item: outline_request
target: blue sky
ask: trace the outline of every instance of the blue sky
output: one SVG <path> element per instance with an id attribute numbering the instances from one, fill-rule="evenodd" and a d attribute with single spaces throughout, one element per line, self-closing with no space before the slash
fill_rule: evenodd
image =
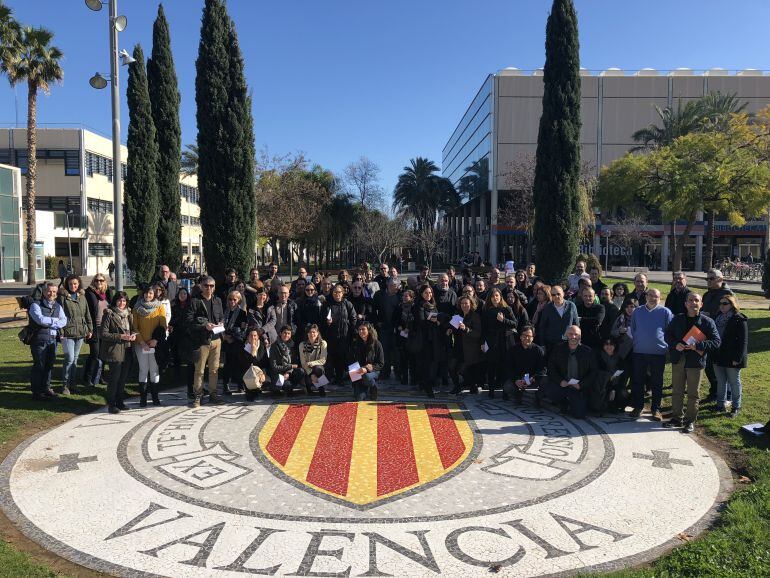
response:
<path id="1" fill-rule="evenodd" d="M 228 6 L 238 30 L 254 101 L 255 141 L 258 148 L 267 146 L 271 153 L 302 151 L 313 161 L 338 172 L 361 155 L 367 155 L 382 168 L 382 183 L 389 195 L 403 166 L 414 156 L 427 156 L 440 164 L 442 147 L 487 74 L 510 65 L 529 70 L 542 66 L 544 58 L 544 28 L 551 0 L 386 0 L 376 1 L 330 0 L 229 0 Z M 713 67 L 770 69 L 770 45 L 767 41 L 770 1 L 679 0 L 576 0 L 580 29 L 581 65 L 590 69 L 651 67 L 669 69 L 684 66 L 699 69 Z M 81 0 L 5 0 L 22 23 L 53 29 L 56 43 L 64 52 L 65 81 L 38 102 L 39 123 L 81 123 L 109 135 L 110 127 L 109 91 L 93 91 L 86 81 L 96 71 L 108 71 L 107 13 L 90 11 Z M 172 42 L 182 97 L 183 144 L 196 139 L 194 79 L 203 0 L 165 0 L 164 7 L 171 26 Z M 151 0 L 120 0 L 118 11 L 128 17 L 128 27 L 120 36 L 120 47 L 130 51 L 138 41 L 149 55 L 157 3 Z M 13 123 L 15 118 L 14 92 L 3 79 L 0 84 L 0 123 Z M 19 121 L 26 120 L 26 87 L 18 86 Z M 128 119 L 123 97 L 123 139 Z M 121 89 L 125 91 L 125 72 L 122 68 Z"/>

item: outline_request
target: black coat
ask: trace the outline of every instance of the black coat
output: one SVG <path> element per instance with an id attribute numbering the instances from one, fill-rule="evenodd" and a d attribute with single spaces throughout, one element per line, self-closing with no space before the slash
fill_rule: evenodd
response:
<path id="1" fill-rule="evenodd" d="M 358 362 L 361 368 L 370 363 L 373 367 L 373 371 L 381 371 L 384 366 L 384 351 L 382 345 L 379 340 L 374 341 L 369 347 L 357 335 L 353 340 L 350 352 L 350 359 L 351 363 Z"/>
<path id="2" fill-rule="evenodd" d="M 321 329 L 323 328 L 325 321 L 322 315 L 324 300 L 316 296 L 307 297 L 297 302 L 297 328 L 301 332 L 302 340 L 304 340 L 305 332 L 308 325 L 315 324 Z"/>
<path id="3" fill-rule="evenodd" d="M 97 315 L 99 298 L 94 290 L 90 286 L 85 289 L 85 296 L 88 306 L 90 317 L 91 315 L 92 327 L 94 328 L 92 340 L 98 339 L 99 332 L 97 322 Z M 112 289 L 108 287 L 106 291 L 106 301 L 107 305 L 105 311 L 111 306 L 114 293 Z"/>
<path id="4" fill-rule="evenodd" d="M 539 386 L 546 375 L 546 357 L 544 348 L 533 343 L 529 348 L 524 348 L 519 342 L 510 350 L 510 363 L 506 365 L 506 377 L 514 381 L 523 378 L 524 374 L 529 374 L 530 378 Z"/>
<path id="5" fill-rule="evenodd" d="M 292 371 L 292 364 L 299 366 L 299 359 L 295 349 L 293 341 L 284 342 L 279 340 L 271 345 L 269 357 L 270 365 L 270 373 L 272 378 L 276 378 L 278 374 L 284 374 Z"/>
<path id="6" fill-rule="evenodd" d="M 576 306 L 579 319 L 579 323 L 582 337 L 581 342 L 586 345 L 593 348 L 599 347 L 601 340 L 600 329 L 605 317 L 605 309 L 603 305 L 594 303 L 588 308 L 581 300 Z"/>
<path id="7" fill-rule="evenodd" d="M 619 308 L 613 302 L 606 302 L 602 304 L 605 310 L 604 319 L 599 328 L 599 333 L 602 340 L 610 338 L 612 329 L 617 318 L 620 312 Z"/>
<path id="8" fill-rule="evenodd" d="M 727 323 L 721 335 L 721 344 L 719 348 L 713 355 L 713 363 L 720 366 L 736 368 L 745 368 L 747 363 L 748 323 L 747 317 L 741 313 L 735 313 Z"/>
<path id="9" fill-rule="evenodd" d="M 580 383 L 581 391 L 588 392 L 594 387 L 597 376 L 597 370 L 594 352 L 586 345 L 580 344 L 575 353 L 577 357 L 578 367 L 578 375 L 576 378 Z M 561 381 L 568 381 L 568 363 L 570 352 L 569 345 L 566 341 L 558 344 L 554 347 L 549 359 L 548 368 L 548 377 L 550 382 L 556 386 L 560 386 Z"/>
<path id="10" fill-rule="evenodd" d="M 190 363 L 194 361 L 194 352 L 197 348 L 194 343 L 192 326 L 188 318 L 188 311 L 191 306 L 189 302 L 187 307 L 182 307 L 176 300 L 171 307 L 171 320 L 169 324 L 173 330 L 169 337 L 169 345 L 179 360 Z"/>
<path id="11" fill-rule="evenodd" d="M 440 313 L 448 314 L 450 317 L 455 314 L 457 310 L 456 306 L 458 297 L 454 290 L 450 288 L 444 290 L 437 287 L 434 290 L 434 298 L 436 302 L 437 308 Z"/>
<path id="12" fill-rule="evenodd" d="M 441 327 L 442 315 L 438 311 L 436 307 L 424 307 L 422 302 L 417 302 L 413 307 L 413 327 L 410 333 L 410 339 L 416 339 L 421 340 L 420 352 L 416 355 L 421 364 L 445 359 L 447 356 L 447 343 L 445 329 Z M 435 323 L 429 319 L 432 313 L 436 314 L 439 323 Z"/>
<path id="13" fill-rule="evenodd" d="M 215 324 L 221 323 L 223 319 L 223 308 L 221 300 L 217 296 L 212 296 L 211 303 L 211 319 L 209 316 L 209 312 L 202 298 L 195 298 L 191 299 L 191 304 L 187 311 L 187 321 L 189 324 L 194 348 L 196 349 L 211 342 L 213 333 L 209 331 L 205 327 L 207 323 L 211 322 Z"/>
<path id="14" fill-rule="evenodd" d="M 665 305 L 675 316 L 686 312 L 685 304 L 687 297 L 691 291 L 689 287 L 685 287 L 683 291 L 672 290 L 667 296 L 665 301 Z"/>
<path id="15" fill-rule="evenodd" d="M 326 302 L 322 310 L 322 334 L 328 345 L 332 349 L 338 344 L 343 344 L 347 345 L 352 336 L 355 332 L 356 322 L 356 312 L 351 302 L 344 298 L 339 302 L 330 297 Z M 331 310 L 332 323 L 328 324 L 328 315 Z"/>
<path id="16" fill-rule="evenodd" d="M 482 332 L 483 338 L 489 348 L 490 355 L 503 356 L 507 348 L 507 331 L 516 330 L 517 326 L 517 320 L 510 307 L 506 306 L 498 308 L 488 308 L 483 310 L 481 314 L 482 328 Z M 498 313 L 503 313 L 503 321 L 498 321 L 497 317 Z"/>
<path id="17" fill-rule="evenodd" d="M 473 365 L 482 361 L 481 343 L 482 345 L 481 317 L 477 311 L 471 311 L 463 317 L 464 330 L 457 329 L 453 329 L 454 339 L 454 346 L 452 352 L 452 357 L 463 362 L 465 366 Z"/>

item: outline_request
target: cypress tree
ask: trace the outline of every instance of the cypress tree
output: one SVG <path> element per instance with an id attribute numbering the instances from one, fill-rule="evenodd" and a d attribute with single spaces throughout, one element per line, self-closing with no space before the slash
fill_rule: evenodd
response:
<path id="1" fill-rule="evenodd" d="M 562 281 L 573 267 L 579 246 L 579 210 L 580 134 L 581 125 L 580 108 L 581 86 L 577 19 L 572 0 L 554 0 L 546 29 L 546 56 L 543 75 L 544 89 L 536 155 L 536 165 L 533 194 L 535 203 L 535 217 L 534 238 L 536 246 L 538 273 L 549 283 Z"/>
<path id="2" fill-rule="evenodd" d="M 206 0 L 203 13 L 200 44 L 196 68 L 196 93 L 199 159 L 198 176 L 204 256 L 209 274 L 221 279 L 225 268 L 232 267 L 245 274 L 253 260 L 256 231 L 256 204 L 254 186 L 254 159 L 253 124 L 250 99 L 244 76 L 243 61 L 234 25 L 227 12 L 223 0 Z"/>
<path id="3" fill-rule="evenodd" d="M 135 61 L 129 68 L 127 87 L 127 102 L 129 111 L 127 176 L 124 188 L 124 227 L 127 264 L 134 274 L 134 279 L 137 284 L 151 281 L 157 259 L 157 233 L 159 217 L 159 207 L 158 190 L 156 175 L 158 155 L 155 131 L 149 97 L 143 50 L 137 43 L 133 53 Z"/>
<path id="4" fill-rule="evenodd" d="M 158 241 L 158 264 L 168 264 L 174 271 L 178 266 L 182 255 L 181 238 L 181 207 L 179 182 L 181 150 L 181 130 L 179 120 L 179 110 L 180 100 L 174 63 L 171 50 L 169 26 L 165 16 L 162 4 L 160 4 L 153 29 L 153 45 L 151 58 L 147 61 L 147 79 L 158 148 L 157 178 L 159 198 L 160 216 L 157 233 Z"/>

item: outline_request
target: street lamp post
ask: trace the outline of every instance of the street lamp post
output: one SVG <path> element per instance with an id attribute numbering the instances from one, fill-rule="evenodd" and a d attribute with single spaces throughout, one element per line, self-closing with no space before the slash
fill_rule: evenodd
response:
<path id="1" fill-rule="evenodd" d="M 110 71 L 109 78 L 111 93 L 112 124 L 113 168 L 113 196 L 115 285 L 118 291 L 123 290 L 123 229 L 122 206 L 122 172 L 120 138 L 120 115 L 118 58 L 121 57 L 123 65 L 131 64 L 134 60 L 124 51 L 118 54 L 118 33 L 124 30 L 127 24 L 127 17 L 117 15 L 117 0 L 109 0 Z M 106 80 L 101 74 L 97 73 L 89 81 L 92 87 L 102 89 L 106 87 Z M 99 0 L 84 0 L 90 10 L 100 11 L 104 4 Z"/>

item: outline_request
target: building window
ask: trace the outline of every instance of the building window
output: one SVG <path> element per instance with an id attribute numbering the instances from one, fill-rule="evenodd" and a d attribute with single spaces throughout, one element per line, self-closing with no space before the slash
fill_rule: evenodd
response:
<path id="1" fill-rule="evenodd" d="M 191 215 L 190 220 L 190 225 L 195 226 L 200 226 L 200 218 L 198 217 L 192 217 Z"/>
<path id="2" fill-rule="evenodd" d="M 80 196 L 74 196 L 65 197 L 57 196 L 36 196 L 35 203 L 36 210 L 45 211 L 54 211 L 63 212 L 72 211 L 73 214 L 77 215 L 81 214 Z M 22 208 L 27 211 L 27 197 L 25 193 L 22 197 Z"/>
<path id="3" fill-rule="evenodd" d="M 89 243 L 89 255 L 96 257 L 112 257 L 113 253 L 113 245 L 108 243 Z"/>
<path id="4" fill-rule="evenodd" d="M 88 210 L 97 213 L 113 213 L 113 205 L 112 201 L 101 200 L 89 198 L 88 201 Z"/>
<path id="5" fill-rule="evenodd" d="M 187 225 L 189 224 L 189 216 L 185 215 L 182 215 L 182 224 Z"/>
<path id="6" fill-rule="evenodd" d="M 38 149 L 36 155 L 37 160 L 60 160 L 64 162 L 64 173 L 68 176 L 76 176 L 80 174 L 80 159 L 78 150 L 46 149 Z M 16 166 L 21 169 L 23 175 L 27 175 L 28 165 L 28 155 L 26 149 L 0 149 L 0 164 L 4 164 Z"/>
<path id="7" fill-rule="evenodd" d="M 92 176 L 95 174 L 100 174 L 106 176 L 110 183 L 113 179 L 113 159 L 88 151 L 86 153 L 86 171 L 88 176 Z M 125 179 L 127 170 L 125 164 L 121 163 L 121 170 L 123 179 Z"/>
<path id="8" fill-rule="evenodd" d="M 191 253 L 194 255 L 200 255 L 200 247 L 197 245 L 193 245 L 191 249 Z"/>
<path id="9" fill-rule="evenodd" d="M 198 188 L 187 185 L 180 183 L 180 193 L 181 197 L 185 199 L 190 203 L 197 205 L 199 200 L 199 193 Z"/>

